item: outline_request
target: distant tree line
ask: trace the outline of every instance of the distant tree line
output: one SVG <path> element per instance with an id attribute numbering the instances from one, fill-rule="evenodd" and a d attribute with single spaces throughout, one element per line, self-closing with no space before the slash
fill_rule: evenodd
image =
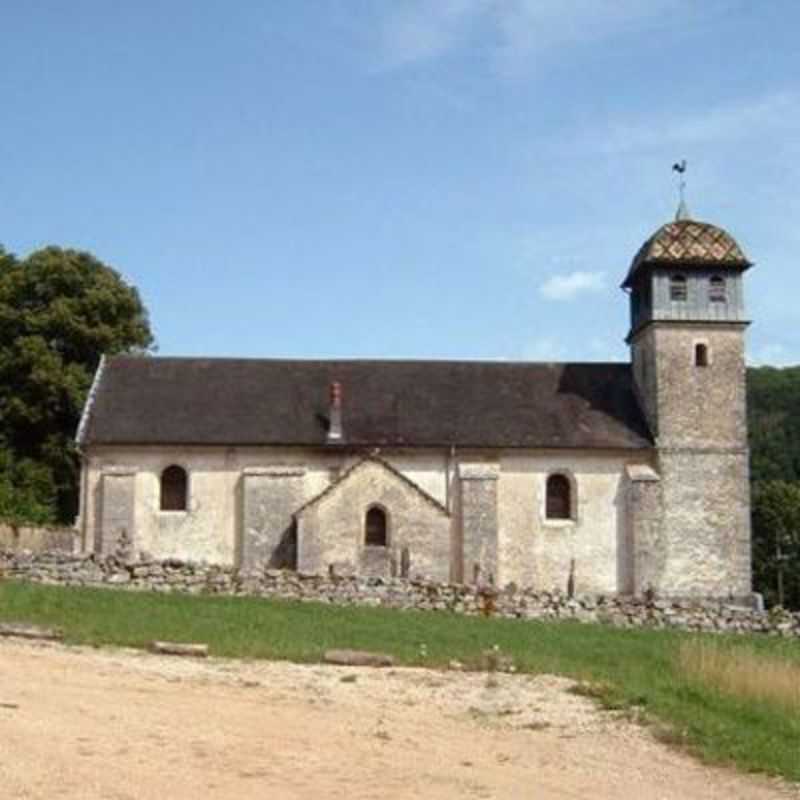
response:
<path id="1" fill-rule="evenodd" d="M 146 310 L 136 289 L 124 281 L 119 273 L 88 253 L 48 246 L 21 259 L 0 248 L 0 518 L 22 521 L 71 523 L 77 511 L 79 458 L 73 441 L 83 405 L 102 354 L 133 353 L 147 354 L 154 344 Z M 782 369 L 762 367 L 748 369 L 748 405 L 753 495 L 753 545 L 755 586 L 771 605 L 782 601 L 787 607 L 800 608 L 800 367 Z"/>
<path id="2" fill-rule="evenodd" d="M 789 608 L 800 609 L 800 366 L 786 368 L 762 367 L 749 369 L 747 374 L 749 435 L 750 439 L 753 522 L 753 564 L 755 589 L 763 593 L 769 605 L 782 604 Z"/>

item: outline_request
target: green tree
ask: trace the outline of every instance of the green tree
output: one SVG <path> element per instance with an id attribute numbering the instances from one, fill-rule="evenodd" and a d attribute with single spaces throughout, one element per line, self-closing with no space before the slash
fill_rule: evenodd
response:
<path id="1" fill-rule="evenodd" d="M 0 450 L 0 520 L 18 523 L 45 524 L 55 519 L 55 500 L 50 471 L 47 466 L 25 459 L 17 462 L 6 447 Z"/>
<path id="2" fill-rule="evenodd" d="M 800 367 L 777 368 L 773 367 L 748 368 L 747 377 L 748 422 L 751 454 L 751 476 L 754 481 L 771 480 L 800 481 Z"/>
<path id="3" fill-rule="evenodd" d="M 116 271 L 85 252 L 48 247 L 20 260 L 0 249 L 0 434 L 9 456 L 4 465 L 0 458 L 0 485 L 20 490 L 23 508 L 32 501 L 37 509 L 51 507 L 57 520 L 69 523 L 77 510 L 78 460 L 73 441 L 81 411 L 102 353 L 145 352 L 154 345 L 147 313 L 135 288 L 127 284 Z"/>
<path id="4" fill-rule="evenodd" d="M 761 592 L 769 605 L 781 604 L 788 608 L 800 609 L 800 482 L 774 481 L 764 481 L 754 484 L 752 498 L 754 583 L 756 590 Z"/>

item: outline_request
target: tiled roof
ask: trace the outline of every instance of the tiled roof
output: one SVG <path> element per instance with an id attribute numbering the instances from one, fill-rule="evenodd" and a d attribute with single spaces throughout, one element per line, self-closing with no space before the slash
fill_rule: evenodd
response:
<path id="1" fill-rule="evenodd" d="M 750 263 L 737 243 L 726 231 L 711 224 L 689 219 L 680 219 L 662 226 L 643 244 L 634 258 L 623 286 L 629 286 L 634 275 L 643 265 L 674 265 L 679 264 L 690 266 L 743 269 L 749 267 Z"/>
<path id="2" fill-rule="evenodd" d="M 115 357 L 106 361 L 84 429 L 84 444 L 201 445 L 292 445 L 341 448 L 341 444 L 326 444 L 330 382 L 340 382 L 342 391 L 343 445 L 356 447 L 424 447 L 647 448 L 653 443 L 634 395 L 630 365 L 602 363 L 566 364 L 455 361 L 279 360 L 135 357 Z"/>

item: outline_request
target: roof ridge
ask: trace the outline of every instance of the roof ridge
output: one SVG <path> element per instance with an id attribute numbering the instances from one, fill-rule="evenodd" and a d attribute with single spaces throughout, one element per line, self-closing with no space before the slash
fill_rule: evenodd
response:
<path id="1" fill-rule="evenodd" d="M 191 362 L 285 364 L 322 365 L 360 365 L 369 364 L 384 365 L 388 364 L 401 365 L 453 365 L 498 367 L 507 368 L 535 366 L 625 367 L 629 367 L 629 361 L 568 361 L 544 360 L 465 359 L 411 358 L 325 358 L 303 357 L 294 358 L 269 356 L 265 357 L 189 356 L 119 354 L 106 358 L 107 364 L 119 361 L 128 361 L 146 363 L 160 362 L 191 363 Z"/>

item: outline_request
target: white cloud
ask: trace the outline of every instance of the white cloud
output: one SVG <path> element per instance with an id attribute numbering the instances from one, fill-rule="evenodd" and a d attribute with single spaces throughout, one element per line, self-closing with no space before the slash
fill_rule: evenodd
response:
<path id="1" fill-rule="evenodd" d="M 386 66 L 395 67 L 436 57 L 452 49 L 465 40 L 475 19 L 491 4 L 493 0 L 417 0 L 409 3 L 397 3 L 388 17 L 384 19 L 380 39 Z"/>
<path id="2" fill-rule="evenodd" d="M 708 144 L 718 145 L 722 142 L 761 137 L 768 131 L 797 126 L 799 95 L 794 92 L 782 91 L 704 109 L 695 113 L 679 114 L 669 111 L 655 117 L 649 113 L 646 119 L 614 122 L 604 129 L 595 127 L 590 136 L 582 132 L 566 145 L 570 149 L 579 149 L 585 153 L 590 152 L 612 155 L 668 150 L 673 153 L 678 145 L 691 147 Z"/>
<path id="3" fill-rule="evenodd" d="M 570 0 L 498 0 L 493 4 L 494 18 L 498 33 L 497 58 L 503 72 L 515 72 L 543 53 L 567 46 L 605 40 L 647 29 L 656 24 L 663 24 L 664 20 L 685 18 L 692 8 L 685 0 Z"/>
<path id="4" fill-rule="evenodd" d="M 538 292 L 547 299 L 556 300 L 569 300 L 583 292 L 593 292 L 602 291 L 605 287 L 605 272 L 591 272 L 578 270 L 567 274 L 550 276 L 540 287 Z"/>
<path id="5" fill-rule="evenodd" d="M 385 66 L 395 67 L 436 58 L 465 45 L 478 33 L 489 43 L 491 57 L 501 72 L 514 72 L 545 52 L 587 42 L 600 41 L 643 31 L 651 27 L 677 23 L 687 24 L 690 17 L 699 13 L 699 7 L 686 0 L 536 0 L 407 0 L 391 4 L 392 11 L 383 19 L 379 39 Z"/>

